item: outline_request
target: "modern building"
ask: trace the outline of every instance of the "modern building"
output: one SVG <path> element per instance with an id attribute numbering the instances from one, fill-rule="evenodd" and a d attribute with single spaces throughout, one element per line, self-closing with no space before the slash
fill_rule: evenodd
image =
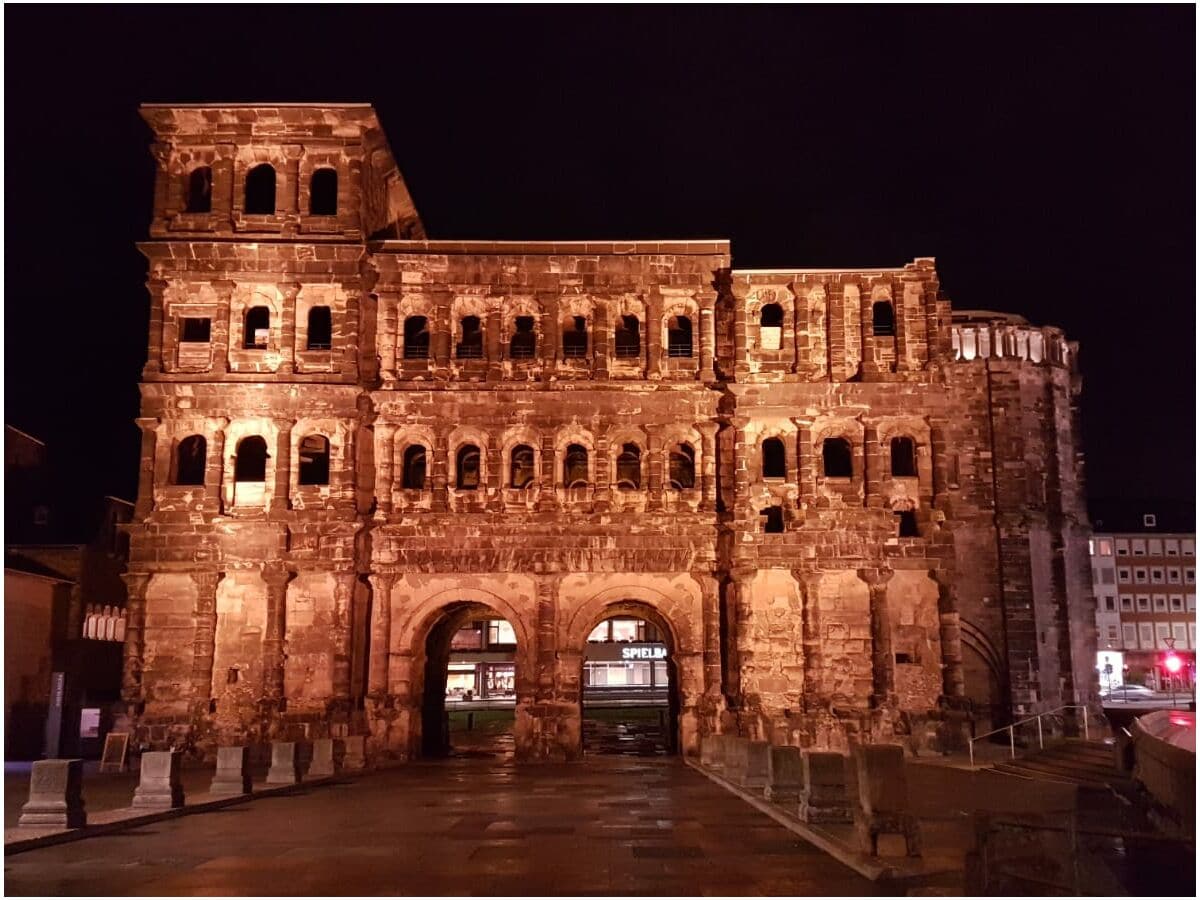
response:
<path id="1" fill-rule="evenodd" d="M 1186 691 L 1194 687 L 1196 674 L 1195 509 L 1193 504 L 1159 501 L 1129 503 L 1098 501 L 1091 506 L 1095 531 L 1089 543 L 1097 603 L 1096 617 L 1099 679 L 1102 687 L 1127 683 L 1144 685 L 1165 691 L 1172 686 L 1171 677 L 1163 665 L 1167 654 L 1172 651 L 1183 661 L 1173 685 Z"/>
<path id="2" fill-rule="evenodd" d="M 693 754 L 701 734 L 724 729 L 809 747 L 845 747 L 850 740 L 909 740 L 921 746 L 959 746 L 968 730 L 1096 697 L 1095 638 L 1077 413 L 1076 347 L 1057 329 L 998 312 L 952 310 L 930 257 L 891 267 L 737 269 L 728 240 L 475 241 L 428 239 L 376 113 L 366 104 L 144 105 L 158 167 L 148 242 L 150 345 L 142 382 L 140 489 L 133 521 L 124 689 L 129 727 L 154 747 L 364 732 L 373 753 L 405 758 L 434 749 L 445 705 L 455 636 L 467 622 L 504 620 L 511 628 L 516 753 L 526 759 L 570 759 L 580 755 L 583 693 L 601 679 L 587 638 L 608 618 L 642 619 L 662 637 L 673 745 Z"/>

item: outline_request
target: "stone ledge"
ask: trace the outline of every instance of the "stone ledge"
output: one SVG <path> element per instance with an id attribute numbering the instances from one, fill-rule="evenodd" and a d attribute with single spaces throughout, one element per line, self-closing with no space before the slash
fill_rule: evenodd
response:
<path id="1" fill-rule="evenodd" d="M 194 800 L 185 799 L 185 806 L 173 809 L 146 811 L 132 807 L 89 813 L 87 825 L 82 828 L 70 829 L 22 827 L 6 828 L 4 838 L 4 852 L 6 856 L 43 847 L 80 840 L 103 834 L 110 834 L 143 825 L 222 808 L 264 797 L 294 793 L 304 788 L 323 786 L 347 780 L 347 774 L 307 780 L 297 784 L 270 786 L 264 784 L 255 786 L 250 794 L 230 796 L 205 793 L 196 795 Z"/>
<path id="2" fill-rule="evenodd" d="M 805 822 L 776 805 L 737 786 L 691 759 L 685 759 L 687 764 L 721 787 L 734 794 L 787 829 L 861 875 L 873 881 L 889 881 L 931 876 L 956 869 L 931 864 L 925 861 L 913 861 L 906 857 L 884 860 L 863 853 L 856 848 L 853 825 L 814 825 Z"/>

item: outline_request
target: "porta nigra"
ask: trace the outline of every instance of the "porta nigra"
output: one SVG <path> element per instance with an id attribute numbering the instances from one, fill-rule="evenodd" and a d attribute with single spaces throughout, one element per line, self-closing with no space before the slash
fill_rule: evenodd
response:
<path id="1" fill-rule="evenodd" d="M 1008 314 L 952 309 L 930 257 L 893 267 L 736 269 L 728 241 L 495 242 L 429 239 L 371 105 L 144 105 L 158 163 L 150 239 L 139 247 L 149 263 L 150 339 L 141 388 L 141 480 L 132 524 L 124 688 L 128 729 L 155 748 L 184 744 L 209 755 L 221 744 L 364 734 L 373 759 L 414 759 L 441 718 L 450 637 L 472 618 L 506 619 L 516 636 L 514 743 L 519 760 L 568 760 L 581 756 L 581 670 L 588 634 L 614 613 L 652 622 L 668 648 L 675 747 L 692 755 L 702 734 L 720 731 L 819 749 L 880 740 L 936 750 L 1019 716 L 1093 698 L 1095 649 L 1078 410 L 1077 348 L 1060 331 Z M 996 273 L 1032 308 L 1038 295 L 1015 271 Z"/>

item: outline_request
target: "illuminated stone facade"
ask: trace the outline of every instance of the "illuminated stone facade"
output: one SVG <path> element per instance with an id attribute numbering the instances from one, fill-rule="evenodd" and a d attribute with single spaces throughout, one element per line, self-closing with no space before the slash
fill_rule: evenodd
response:
<path id="1" fill-rule="evenodd" d="M 679 747 L 695 753 L 699 734 L 720 729 L 811 747 L 845 747 L 850 740 L 906 740 L 925 747 L 960 742 L 968 715 L 985 722 L 1092 697 L 1094 649 L 1073 347 L 1059 331 L 998 314 L 953 314 L 930 258 L 896 268 L 735 270 L 727 241 L 509 243 L 428 240 L 370 106 L 143 106 L 159 164 L 149 259 L 150 347 L 143 378 L 141 483 L 132 534 L 124 694 L 138 738 L 159 746 L 366 733 L 375 756 L 413 757 L 437 719 L 449 635 L 480 612 L 509 620 L 518 636 L 516 750 L 524 759 L 572 759 L 580 753 L 580 678 L 586 635 L 613 612 L 637 614 L 661 627 L 670 648 Z"/>

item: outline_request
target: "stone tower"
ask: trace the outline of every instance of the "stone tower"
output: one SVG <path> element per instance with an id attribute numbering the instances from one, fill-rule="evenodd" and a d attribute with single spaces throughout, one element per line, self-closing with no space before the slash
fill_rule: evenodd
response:
<path id="1" fill-rule="evenodd" d="M 196 745 L 363 732 L 377 755 L 417 756 L 440 724 L 449 639 L 461 623 L 481 613 L 508 620 L 517 635 L 515 745 L 522 759 L 573 759 L 581 753 L 581 671 L 587 634 L 615 611 L 655 623 L 669 644 L 673 726 L 679 748 L 692 753 L 702 732 L 734 730 L 800 746 L 843 747 L 852 739 L 958 743 L 969 716 L 986 723 L 1093 697 L 1093 653 L 1073 348 L 1059 331 L 1000 314 L 953 314 L 929 258 L 897 268 L 733 270 L 728 241 L 488 242 L 428 241 L 374 112 L 368 105 L 145 105 L 159 165 L 148 257 L 152 336 L 142 384 L 142 463 L 131 545 L 124 699 L 141 741 Z"/>

